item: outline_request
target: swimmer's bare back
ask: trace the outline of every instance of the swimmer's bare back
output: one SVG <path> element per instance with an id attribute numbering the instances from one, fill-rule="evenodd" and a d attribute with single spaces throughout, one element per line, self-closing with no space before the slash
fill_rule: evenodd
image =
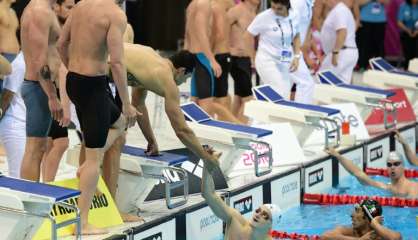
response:
<path id="1" fill-rule="evenodd" d="M 58 71 L 59 64 L 54 64 L 59 61 L 59 56 L 56 50 L 56 44 L 60 34 L 60 27 L 58 21 L 54 12 L 47 1 L 38 0 L 34 0 L 29 2 L 22 15 L 21 20 L 21 45 L 25 60 L 26 68 L 25 79 L 35 81 L 39 80 L 40 69 L 47 63 L 50 69 L 50 72 L 54 73 Z M 47 44 L 49 46 L 43 46 Z"/>
<path id="2" fill-rule="evenodd" d="M 71 24 L 70 35 L 71 43 L 68 50 L 71 55 L 68 65 L 69 71 L 76 72 L 88 76 L 93 76 L 104 75 L 106 71 L 109 48 L 108 47 L 109 38 L 115 37 L 111 33 L 113 26 L 122 21 L 122 27 L 126 28 L 126 17 L 123 11 L 111 0 L 90 0 L 88 1 L 81 1 L 73 8 L 71 16 Z M 126 31 L 124 28 L 122 32 Z"/>

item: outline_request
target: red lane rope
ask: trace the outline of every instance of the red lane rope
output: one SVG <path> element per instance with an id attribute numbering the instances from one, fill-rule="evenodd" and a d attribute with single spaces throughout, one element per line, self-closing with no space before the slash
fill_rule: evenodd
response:
<path id="1" fill-rule="evenodd" d="M 382 176 L 389 177 L 389 174 L 387 170 L 383 168 L 366 168 L 366 174 L 371 175 L 377 175 Z M 404 172 L 405 177 L 410 178 L 418 178 L 418 170 L 414 169 L 405 169 Z"/>
<path id="2" fill-rule="evenodd" d="M 378 201 L 382 206 L 405 207 L 418 207 L 418 199 L 412 199 L 393 197 L 369 196 L 361 196 L 342 194 L 344 195 L 334 194 L 311 194 L 305 193 L 303 197 L 303 204 L 326 205 L 335 205 L 354 204 L 358 203 L 362 200 L 369 198 Z"/>
<path id="3" fill-rule="evenodd" d="M 319 240 L 321 236 L 317 235 L 310 235 L 294 233 L 289 233 L 280 231 L 272 230 L 270 233 L 271 237 L 274 239 L 289 239 L 308 240 Z"/>

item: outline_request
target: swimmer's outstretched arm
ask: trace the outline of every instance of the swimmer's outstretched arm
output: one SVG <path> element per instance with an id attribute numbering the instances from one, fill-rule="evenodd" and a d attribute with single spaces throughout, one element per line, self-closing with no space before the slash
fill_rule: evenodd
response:
<path id="1" fill-rule="evenodd" d="M 202 194 L 210 208 L 216 216 L 224 221 L 228 225 L 230 224 L 232 219 L 234 218 L 239 221 L 243 224 L 245 224 L 246 220 L 243 216 L 234 209 L 228 206 L 215 192 L 215 187 L 212 175 L 208 171 L 205 163 L 203 170 L 202 179 Z"/>
<path id="2" fill-rule="evenodd" d="M 181 111 L 179 103 L 179 92 L 177 87 L 174 83 L 173 79 L 169 80 L 171 81 L 166 81 L 165 92 L 165 110 L 170 122 L 172 127 L 180 141 L 191 151 L 198 157 L 207 163 L 210 172 L 215 166 L 219 166 L 218 157 L 208 153 L 202 146 L 192 130 L 188 126 L 186 122 L 183 114 Z"/>
<path id="3" fill-rule="evenodd" d="M 368 185 L 386 190 L 388 190 L 388 186 L 384 183 L 375 181 L 372 179 L 365 173 L 360 169 L 350 160 L 346 158 L 340 154 L 333 148 L 330 148 L 326 150 L 327 153 L 334 157 L 342 164 L 345 169 L 353 175 L 363 184 Z"/>
<path id="4" fill-rule="evenodd" d="M 395 137 L 398 142 L 401 143 L 402 146 L 404 150 L 406 156 L 409 163 L 413 165 L 418 166 L 418 158 L 416 155 L 409 146 L 408 144 L 398 131 L 395 131 Z"/>
<path id="5" fill-rule="evenodd" d="M 10 64 L 6 58 L 4 58 L 0 53 L 0 75 L 7 75 L 11 74 L 12 69 Z"/>
<path id="6" fill-rule="evenodd" d="M 370 231 L 370 232 L 365 234 L 362 238 L 354 237 L 354 233 L 352 228 L 339 226 L 334 229 L 328 231 L 322 234 L 320 237 L 321 240 L 355 240 L 370 239 L 366 237 L 370 237 L 373 232 L 374 231 Z"/>

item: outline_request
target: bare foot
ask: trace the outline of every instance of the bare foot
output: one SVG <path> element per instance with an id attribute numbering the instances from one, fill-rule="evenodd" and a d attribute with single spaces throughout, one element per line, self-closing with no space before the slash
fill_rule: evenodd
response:
<path id="1" fill-rule="evenodd" d="M 90 224 L 86 224 L 88 225 L 83 226 L 81 230 L 81 234 L 84 235 L 97 235 L 110 233 L 105 229 L 103 228 L 98 228 Z"/>
<path id="2" fill-rule="evenodd" d="M 141 217 L 136 215 L 125 213 L 120 213 L 120 214 L 122 218 L 123 222 L 145 222 L 144 218 Z"/>

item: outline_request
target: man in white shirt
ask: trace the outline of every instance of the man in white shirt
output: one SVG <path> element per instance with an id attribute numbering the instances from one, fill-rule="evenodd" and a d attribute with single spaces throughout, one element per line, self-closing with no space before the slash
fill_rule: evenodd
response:
<path id="1" fill-rule="evenodd" d="M 20 52 L 11 64 L 12 68 L 12 73 L 4 78 L 3 87 L 1 108 L 2 112 L 0 124 L 0 139 L 5 148 L 8 164 L 9 176 L 19 178 L 20 176 L 20 169 L 25 149 L 26 137 L 26 108 L 20 93 L 21 86 L 24 80 L 25 68 L 25 64 L 22 51 Z M 3 97 L 5 96 L 11 96 L 9 97 Z"/>
<path id="2" fill-rule="evenodd" d="M 296 92 L 295 101 L 302 103 L 312 103 L 313 93 L 315 81 L 312 77 L 303 57 L 301 57 L 299 61 L 299 66 L 297 70 L 290 73 L 291 80 L 296 83 Z M 301 43 L 304 48 L 309 48 L 309 37 L 307 37 L 309 34 L 309 28 L 311 24 L 311 20 L 313 13 L 313 0 L 290 0 L 291 6 L 293 10 L 297 13 L 299 17 L 299 21 L 300 39 Z"/>
<path id="3" fill-rule="evenodd" d="M 345 83 L 351 83 L 352 73 L 358 59 L 358 51 L 355 39 L 355 35 L 356 27 L 353 15 L 348 7 L 340 0 L 330 0 L 326 2 L 331 10 L 325 20 L 322 27 L 320 37 L 322 46 L 326 56 L 320 68 L 320 71 L 330 70 L 342 78 Z"/>

